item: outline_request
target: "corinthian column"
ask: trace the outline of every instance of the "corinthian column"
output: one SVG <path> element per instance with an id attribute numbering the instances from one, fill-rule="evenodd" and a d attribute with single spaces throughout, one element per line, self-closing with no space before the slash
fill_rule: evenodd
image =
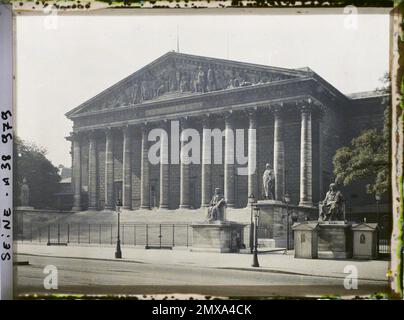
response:
<path id="1" fill-rule="evenodd" d="M 201 175 L 201 192 L 202 190 L 201 199 L 201 207 L 208 207 L 211 199 L 211 192 L 212 188 L 211 181 L 211 133 L 209 123 L 209 118 L 204 118 L 202 121 L 203 130 L 202 135 L 202 152 Z"/>
<path id="2" fill-rule="evenodd" d="M 185 139 L 184 131 L 188 126 L 188 122 L 185 120 L 181 120 L 181 140 L 180 163 L 180 208 L 190 208 L 190 199 L 189 195 L 190 187 L 190 179 L 189 175 L 190 165 L 183 160 L 186 158 L 185 150 L 184 146 L 186 142 Z"/>
<path id="3" fill-rule="evenodd" d="M 299 206 L 312 206 L 312 108 L 309 106 L 303 106 L 301 109 L 301 137 L 300 160 L 300 197 Z"/>
<path id="4" fill-rule="evenodd" d="M 114 200 L 114 177 L 113 154 L 113 134 L 111 129 L 106 129 L 105 136 L 106 134 L 105 165 L 105 203 L 104 210 L 112 210 L 114 207 L 113 198 Z"/>
<path id="5" fill-rule="evenodd" d="M 169 179 L 170 175 L 169 152 L 169 140 L 167 131 L 168 127 L 165 123 L 162 123 L 162 128 L 163 132 L 161 133 L 160 140 L 161 143 L 160 148 L 160 208 L 167 209 L 169 208 Z"/>
<path id="6" fill-rule="evenodd" d="M 143 209 L 150 209 L 150 197 L 149 174 L 149 170 L 148 147 L 148 126 L 142 126 L 141 128 L 142 136 L 141 159 L 141 206 L 139 206 Z"/>
<path id="7" fill-rule="evenodd" d="M 257 167 L 256 169 L 257 161 L 257 122 L 256 111 L 251 110 L 249 113 L 249 119 L 248 142 L 248 196 L 253 194 L 256 199 L 258 195 L 257 172 Z"/>
<path id="8" fill-rule="evenodd" d="M 81 209 L 81 153 L 80 138 L 81 137 L 74 133 L 72 142 L 73 144 L 73 176 L 72 174 L 73 180 L 74 195 L 73 198 L 73 206 L 72 211 L 80 211 Z"/>
<path id="9" fill-rule="evenodd" d="M 224 163 L 224 196 L 227 202 L 227 206 L 231 208 L 235 206 L 235 176 L 234 153 L 234 141 L 233 122 L 230 114 L 225 116 L 225 149 L 224 156 L 225 154 Z"/>
<path id="10" fill-rule="evenodd" d="M 89 176 L 88 191 L 89 205 L 88 210 L 96 210 L 97 208 L 97 164 L 96 141 L 96 136 L 94 131 L 89 134 L 89 155 L 88 170 Z"/>
<path id="11" fill-rule="evenodd" d="M 283 121 L 281 113 L 280 106 L 277 106 L 272 109 L 274 117 L 274 164 L 275 186 L 275 200 L 282 201 L 284 197 L 284 174 L 285 176 L 284 169 L 285 171 L 284 164 L 284 151 L 283 128 Z"/>
<path id="12" fill-rule="evenodd" d="M 122 174 L 123 184 L 123 198 L 122 200 L 123 208 L 128 209 L 132 209 L 132 172 L 132 154 L 131 145 L 133 132 L 131 131 L 129 127 L 125 126 L 123 129 L 123 170 Z"/>

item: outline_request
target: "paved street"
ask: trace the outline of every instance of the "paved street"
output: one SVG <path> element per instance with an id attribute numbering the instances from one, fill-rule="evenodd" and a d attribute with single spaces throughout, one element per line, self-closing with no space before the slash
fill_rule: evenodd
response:
<path id="1" fill-rule="evenodd" d="M 379 280 L 359 280 L 358 290 L 345 290 L 343 286 L 343 278 L 319 276 L 300 275 L 265 269 L 256 270 L 221 267 L 198 266 L 189 261 L 181 265 L 161 262 L 123 261 L 83 258 L 39 256 L 24 254 L 19 254 L 16 258 L 20 261 L 28 261 L 30 265 L 18 265 L 17 270 L 17 294 L 30 293 L 51 293 L 51 291 L 43 288 L 43 280 L 45 276 L 43 270 L 46 265 L 55 265 L 58 269 L 59 288 L 52 293 L 96 293 L 155 294 L 188 293 L 221 296 L 259 296 L 266 295 L 275 296 L 279 295 L 300 296 L 316 296 L 328 294 L 336 294 L 353 296 L 370 294 L 377 292 L 386 291 L 387 282 Z"/>

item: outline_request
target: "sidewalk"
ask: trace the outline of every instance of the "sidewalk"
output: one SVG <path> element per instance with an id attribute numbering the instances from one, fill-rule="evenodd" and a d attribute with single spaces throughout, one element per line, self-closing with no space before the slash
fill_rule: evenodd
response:
<path id="1" fill-rule="evenodd" d="M 287 256 L 279 252 L 260 254 L 259 257 L 260 268 L 251 268 L 252 255 L 248 254 L 191 252 L 185 248 L 177 248 L 173 250 L 155 249 L 144 250 L 144 247 L 122 246 L 122 261 L 127 261 L 137 263 L 144 263 L 166 265 L 188 265 L 192 267 L 215 268 L 244 270 L 262 272 L 277 272 L 316 276 L 321 277 L 344 278 L 349 274 L 344 274 L 344 268 L 349 265 L 356 266 L 358 271 L 358 278 L 364 280 L 387 281 L 386 275 L 388 267 L 388 261 L 374 260 L 370 261 L 346 260 L 295 259 L 293 255 L 293 251 L 289 251 Z M 47 246 L 43 244 L 31 244 L 17 242 L 17 247 L 15 252 L 19 254 L 34 255 L 57 257 L 66 257 L 86 259 L 95 259 L 117 261 L 114 257 L 115 246 L 91 246 L 79 245 L 59 246 Z M 18 261 L 28 260 L 23 256 L 19 256 Z"/>

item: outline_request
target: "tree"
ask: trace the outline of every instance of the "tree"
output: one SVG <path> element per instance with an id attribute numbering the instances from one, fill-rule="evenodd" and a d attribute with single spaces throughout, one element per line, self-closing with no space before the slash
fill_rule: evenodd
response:
<path id="1" fill-rule="evenodd" d="M 383 99 L 382 103 L 387 105 L 384 114 L 384 122 L 382 130 L 374 129 L 368 129 L 363 131 L 359 136 L 352 139 L 350 146 L 345 146 L 338 149 L 333 159 L 334 173 L 336 177 L 336 181 L 346 186 L 356 181 L 368 178 L 373 182 L 366 186 L 367 192 L 381 195 L 385 193 L 389 190 L 390 176 L 389 172 L 390 158 L 390 134 L 391 130 L 390 117 L 389 98 Z M 390 93 L 389 78 L 387 73 L 381 80 L 386 86 L 376 89 L 377 92 L 388 94 Z"/>
<path id="2" fill-rule="evenodd" d="M 52 165 L 52 164 L 46 157 L 47 151 L 45 148 L 37 146 L 36 144 L 27 142 L 15 137 L 14 144 L 14 202 L 18 207 L 19 203 L 20 188 L 22 184 L 23 178 L 26 178 L 30 193 L 30 206 L 37 208 L 51 208 L 55 207 L 55 199 L 53 195 L 58 189 L 59 185 L 60 177 L 58 174 L 58 168 Z"/>

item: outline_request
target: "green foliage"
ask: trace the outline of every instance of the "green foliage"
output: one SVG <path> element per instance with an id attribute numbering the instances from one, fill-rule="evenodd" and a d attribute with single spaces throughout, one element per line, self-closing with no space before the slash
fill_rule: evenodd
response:
<path id="1" fill-rule="evenodd" d="M 37 208 L 53 208 L 55 205 L 55 200 L 53 195 L 58 189 L 58 183 L 60 179 L 57 168 L 53 166 L 51 162 L 46 157 L 46 149 L 38 146 L 32 143 L 28 143 L 15 136 L 14 145 L 14 204 L 18 206 L 19 204 L 19 196 L 23 178 L 26 178 L 30 193 L 30 206 Z"/>
<path id="2" fill-rule="evenodd" d="M 334 171 L 338 183 L 342 183 L 345 187 L 353 182 L 370 177 L 374 178 L 374 183 L 367 186 L 368 193 L 375 193 L 384 194 L 388 189 L 389 179 L 389 153 L 387 149 L 388 141 L 386 141 L 382 132 L 375 129 L 370 129 L 365 131 L 359 136 L 353 139 L 350 146 L 338 149 L 333 159 Z"/>
<path id="3" fill-rule="evenodd" d="M 390 148 L 391 126 L 391 121 L 389 101 L 388 99 L 382 102 L 388 106 L 385 110 L 384 115 L 384 124 L 382 130 L 374 129 L 369 129 L 364 131 L 357 137 L 352 140 L 350 145 L 342 147 L 337 150 L 333 159 L 334 171 L 336 178 L 336 182 L 346 186 L 356 181 L 368 178 L 371 178 L 373 182 L 367 185 L 367 192 L 380 195 L 385 193 L 389 190 L 390 180 L 390 176 L 389 172 L 390 166 Z M 391 87 L 387 86 L 376 90 L 382 93 L 389 93 Z M 388 74 L 381 80 L 385 83 L 389 83 Z"/>

